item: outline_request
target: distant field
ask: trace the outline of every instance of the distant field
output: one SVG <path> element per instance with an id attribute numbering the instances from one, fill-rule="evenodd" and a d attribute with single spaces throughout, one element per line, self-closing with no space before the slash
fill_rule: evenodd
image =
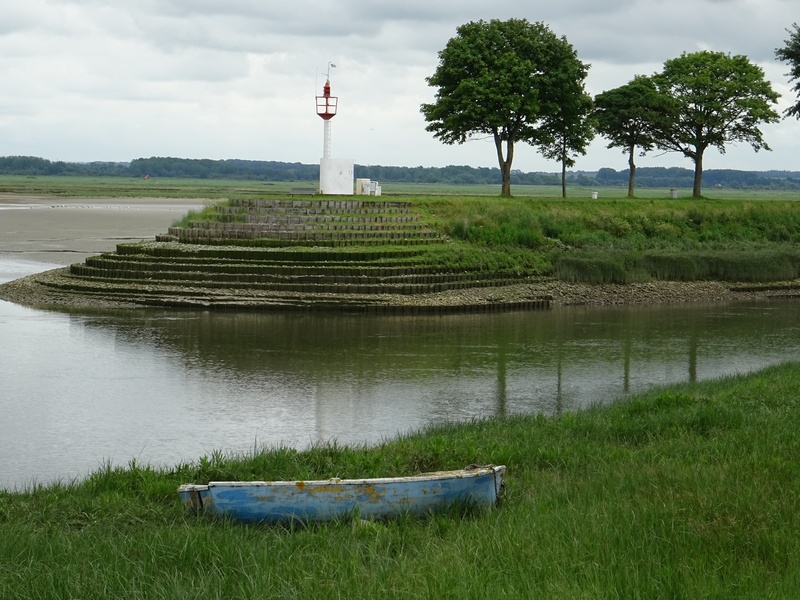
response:
<path id="1" fill-rule="evenodd" d="M 278 183 L 255 181 L 229 180 L 175 179 L 170 178 L 145 180 L 137 178 L 52 176 L 42 177 L 0 176 L 0 193 L 10 193 L 64 197 L 155 197 L 224 198 L 233 195 L 245 196 L 259 194 L 286 193 L 298 183 Z"/>
<path id="2" fill-rule="evenodd" d="M 278 195 L 286 195 L 293 187 L 309 187 L 309 182 L 267 182 L 263 181 L 154 178 L 147 180 L 136 178 L 50 176 L 43 177 L 0 176 L 0 193 L 10 193 L 67 197 L 167 197 L 218 198 Z M 383 195 L 425 196 L 430 195 L 469 196 L 500 196 L 500 185 L 420 184 L 381 182 Z M 752 190 L 735 190 L 723 188 L 709 188 L 703 193 L 709 199 L 756 200 L 800 200 L 800 191 Z M 571 199 L 590 198 L 594 192 L 601 199 L 625 198 L 627 189 L 622 187 L 593 187 L 569 186 L 566 193 Z M 519 197 L 561 198 L 560 186 L 512 185 L 512 195 Z M 670 190 L 666 188 L 638 188 L 637 198 L 647 199 L 670 198 Z M 678 188 L 678 198 L 691 198 L 690 188 Z"/>

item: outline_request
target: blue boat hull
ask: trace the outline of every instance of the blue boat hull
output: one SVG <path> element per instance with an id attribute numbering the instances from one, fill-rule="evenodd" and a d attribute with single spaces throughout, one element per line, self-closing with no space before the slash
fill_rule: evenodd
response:
<path id="1" fill-rule="evenodd" d="M 385 520 L 408 514 L 422 516 L 441 511 L 454 504 L 460 503 L 477 508 L 491 508 L 496 504 L 502 493 L 506 468 L 502 466 L 487 466 L 432 473 L 409 477 L 341 480 L 290 481 L 214 482 L 204 485 L 182 484 L 177 491 L 187 511 L 229 517 L 248 523 L 298 521 L 302 522 L 335 520 L 355 517 L 370 520 Z"/>

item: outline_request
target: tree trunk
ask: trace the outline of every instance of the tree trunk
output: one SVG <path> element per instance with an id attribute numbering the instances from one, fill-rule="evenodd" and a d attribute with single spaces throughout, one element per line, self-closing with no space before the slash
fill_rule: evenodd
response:
<path id="1" fill-rule="evenodd" d="M 629 167 L 629 174 L 628 191 L 627 196 L 630 198 L 634 197 L 635 175 L 636 167 L 634 159 L 635 148 L 634 144 L 629 147 L 629 157 L 628 161 Z"/>
<path id="2" fill-rule="evenodd" d="M 501 189 L 501 196 L 506 197 L 511 197 L 511 187 L 510 180 L 513 157 L 513 140 L 506 140 L 506 152 L 504 157 L 503 149 L 502 145 L 503 141 L 498 132 L 494 132 L 494 138 L 501 175 L 502 182 Z"/>
<path id="3" fill-rule="evenodd" d="M 501 165 L 502 184 L 501 187 L 501 196 L 506 197 L 511 197 L 511 186 L 510 182 L 511 168 L 511 164 L 508 160 Z"/>
<path id="4" fill-rule="evenodd" d="M 702 150 L 698 150 L 694 157 L 695 166 L 693 188 L 693 197 L 698 198 L 702 197 L 702 185 L 703 163 L 703 154 Z"/>
<path id="5" fill-rule="evenodd" d="M 566 173 L 567 169 L 566 160 L 562 160 L 561 184 L 562 190 L 562 198 L 567 198 L 566 187 Z"/>

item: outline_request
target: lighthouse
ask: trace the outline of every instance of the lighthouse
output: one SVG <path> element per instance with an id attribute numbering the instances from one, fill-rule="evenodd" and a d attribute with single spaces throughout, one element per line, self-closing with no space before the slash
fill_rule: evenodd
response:
<path id="1" fill-rule="evenodd" d="M 320 163 L 320 179 L 319 194 L 350 195 L 354 194 L 354 159 L 335 159 L 331 157 L 331 121 L 337 113 L 338 107 L 338 97 L 331 94 L 330 73 L 330 68 L 336 66 L 332 63 L 328 63 L 328 69 L 325 82 L 321 96 L 316 96 L 316 113 L 323 119 L 324 127 L 323 153 Z"/>

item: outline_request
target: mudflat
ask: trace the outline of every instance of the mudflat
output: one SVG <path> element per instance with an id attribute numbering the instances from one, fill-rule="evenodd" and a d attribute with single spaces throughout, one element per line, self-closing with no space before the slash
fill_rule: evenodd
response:
<path id="1" fill-rule="evenodd" d="M 0 257 L 67 265 L 76 262 L 82 262 L 87 256 L 114 251 L 118 243 L 153 239 L 191 210 L 202 208 L 207 201 L 201 199 L 149 198 L 64 198 L 0 193 Z"/>

